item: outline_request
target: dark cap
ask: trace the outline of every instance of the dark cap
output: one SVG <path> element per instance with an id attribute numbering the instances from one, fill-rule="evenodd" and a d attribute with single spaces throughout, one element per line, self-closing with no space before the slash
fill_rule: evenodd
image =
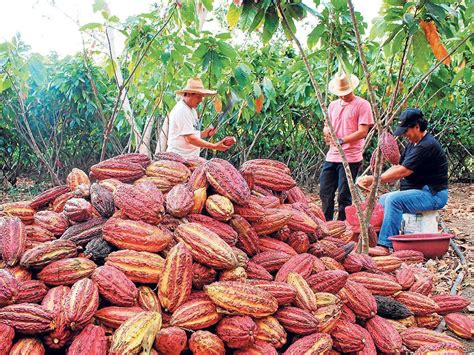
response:
<path id="1" fill-rule="evenodd" d="M 395 136 L 400 136 L 404 134 L 407 130 L 409 128 L 415 126 L 422 118 L 423 120 L 423 114 L 421 110 L 417 109 L 410 108 L 406 110 L 400 115 L 399 124 L 397 128 L 394 133 Z"/>

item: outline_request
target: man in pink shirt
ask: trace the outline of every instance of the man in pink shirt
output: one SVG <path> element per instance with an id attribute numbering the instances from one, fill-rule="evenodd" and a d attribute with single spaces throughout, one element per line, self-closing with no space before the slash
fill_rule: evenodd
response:
<path id="1" fill-rule="evenodd" d="M 344 73 L 338 73 L 329 83 L 328 90 L 340 98 L 331 102 L 328 108 L 329 119 L 334 128 L 338 141 L 342 148 L 349 163 L 352 175 L 355 180 L 363 158 L 362 153 L 364 142 L 370 127 L 374 123 L 372 111 L 369 101 L 357 96 L 353 92 L 360 81 L 353 75 L 349 76 Z M 325 140 L 329 147 L 320 175 L 320 195 L 323 211 L 328 221 L 333 219 L 335 193 L 338 189 L 338 220 L 345 220 L 345 207 L 351 205 L 352 201 L 341 157 L 329 134 L 329 130 L 326 126 L 323 131 Z"/>

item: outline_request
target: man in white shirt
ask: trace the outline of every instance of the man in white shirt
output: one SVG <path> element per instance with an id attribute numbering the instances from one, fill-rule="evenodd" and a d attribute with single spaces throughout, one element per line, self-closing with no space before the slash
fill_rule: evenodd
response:
<path id="1" fill-rule="evenodd" d="M 216 143 L 207 142 L 204 138 L 208 138 L 215 134 L 216 130 L 212 127 L 208 127 L 202 131 L 199 130 L 199 120 L 196 108 L 202 101 L 205 96 L 211 96 L 216 94 L 216 91 L 205 89 L 200 78 L 192 78 L 188 80 L 187 85 L 184 89 L 176 91 L 177 94 L 182 96 L 182 100 L 178 102 L 169 114 L 169 118 L 168 137 L 167 141 L 168 145 L 166 151 L 177 153 L 186 158 L 193 158 L 199 156 L 201 148 L 212 149 L 212 150 L 225 151 L 229 149 L 231 145 L 225 145 L 223 140 Z"/>

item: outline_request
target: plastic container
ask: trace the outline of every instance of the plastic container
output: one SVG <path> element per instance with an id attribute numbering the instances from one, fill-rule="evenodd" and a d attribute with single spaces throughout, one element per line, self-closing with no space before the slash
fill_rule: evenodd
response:
<path id="1" fill-rule="evenodd" d="M 355 205 L 351 205 L 346 207 L 345 206 L 346 220 L 353 228 L 354 233 L 360 233 L 360 225 L 357 216 Z M 380 230 L 383 220 L 384 213 L 382 205 L 378 203 L 375 206 L 370 220 L 370 224 L 376 231 Z M 364 202 L 362 205 L 362 210 L 365 211 L 366 205 Z"/>
<path id="2" fill-rule="evenodd" d="M 394 251 L 405 250 L 414 250 L 422 252 L 426 258 L 438 258 L 443 256 L 448 251 L 450 239 L 455 236 L 451 234 L 441 233 L 434 233 L 430 234 L 412 234 L 391 236 L 388 238 L 393 244 Z"/>
<path id="3" fill-rule="evenodd" d="M 439 233 L 438 226 L 438 219 L 437 221 L 438 214 L 438 210 L 432 210 L 414 214 L 403 214 L 401 228 L 400 233 L 403 234 L 421 234 L 419 233 L 430 234 Z"/>

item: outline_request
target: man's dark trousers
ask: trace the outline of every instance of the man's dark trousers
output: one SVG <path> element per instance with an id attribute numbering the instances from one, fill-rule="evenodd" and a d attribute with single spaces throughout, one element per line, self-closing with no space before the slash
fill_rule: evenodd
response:
<path id="1" fill-rule="evenodd" d="M 327 162 L 324 162 L 320 176 L 320 196 L 322 204 L 322 208 L 326 219 L 328 221 L 332 220 L 334 215 L 334 202 L 336 189 L 339 191 L 338 202 L 338 220 L 345 220 L 345 207 L 351 205 L 352 201 L 350 192 L 345 173 L 342 163 Z M 352 176 L 355 182 L 355 180 L 361 164 L 361 162 L 349 164 Z"/>

